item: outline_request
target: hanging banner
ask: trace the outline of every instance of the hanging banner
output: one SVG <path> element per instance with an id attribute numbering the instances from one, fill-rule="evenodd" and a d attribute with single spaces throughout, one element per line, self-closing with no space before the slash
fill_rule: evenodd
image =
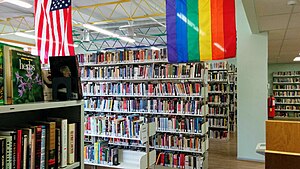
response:
<path id="1" fill-rule="evenodd" d="M 235 10 L 235 0 L 166 0 L 166 11 L 167 33 L 167 38 L 168 56 L 169 62 L 174 63 L 195 62 L 213 60 L 218 60 L 236 57 L 236 33 Z"/>

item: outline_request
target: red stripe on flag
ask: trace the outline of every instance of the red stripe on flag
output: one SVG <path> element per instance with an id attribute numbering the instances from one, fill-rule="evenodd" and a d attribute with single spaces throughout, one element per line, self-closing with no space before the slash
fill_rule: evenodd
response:
<path id="1" fill-rule="evenodd" d="M 43 25 L 44 19 L 45 19 L 43 14 L 42 13 L 44 12 L 42 8 L 42 6 L 40 6 L 41 9 L 40 14 L 39 16 L 35 16 L 40 18 L 38 24 L 38 28 L 37 33 L 38 31 L 37 36 L 38 34 L 37 41 L 37 45 L 38 55 L 41 56 L 41 51 L 42 39 L 43 29 Z"/>
<path id="2" fill-rule="evenodd" d="M 68 18 L 67 11 L 65 8 L 63 11 L 64 20 L 64 24 L 63 31 L 64 29 L 63 40 L 63 56 L 67 55 L 68 51 L 66 51 L 66 48 L 68 48 L 68 44 L 67 29 L 67 20 Z"/>
<path id="3" fill-rule="evenodd" d="M 223 0 L 211 0 L 211 10 L 212 20 L 211 24 L 212 28 L 212 58 L 213 60 L 217 60 L 224 59 L 224 41 L 223 22 Z"/>
<path id="4" fill-rule="evenodd" d="M 74 45 L 72 31 L 72 10 L 71 6 L 66 10 L 68 11 L 68 15 L 67 19 L 68 27 L 67 34 L 68 32 L 67 38 L 68 36 L 68 45 L 70 56 L 75 55 Z"/>
<path id="5" fill-rule="evenodd" d="M 48 39 L 52 41 L 49 42 L 52 43 L 52 49 L 50 49 L 51 51 L 51 55 L 49 56 L 54 56 L 56 48 L 56 42 L 55 44 L 56 40 L 56 39 L 54 31 L 55 31 L 54 28 L 53 16 L 53 12 L 50 12 L 50 16 L 49 14 L 50 18 L 51 24 L 51 31 L 52 29 L 51 33 L 52 39 Z"/>
<path id="6" fill-rule="evenodd" d="M 45 48 L 44 63 L 47 64 L 48 64 L 48 59 L 49 55 L 50 51 L 49 53 L 50 40 L 49 42 L 50 35 L 49 37 L 50 33 L 49 24 L 46 24 L 46 30 L 47 34 L 46 32 Z"/>
<path id="7" fill-rule="evenodd" d="M 225 53 L 225 59 L 228 58 L 232 58 L 236 56 L 236 31 L 235 12 L 235 0 L 226 0 L 223 5 L 224 19 L 224 35 Z"/>

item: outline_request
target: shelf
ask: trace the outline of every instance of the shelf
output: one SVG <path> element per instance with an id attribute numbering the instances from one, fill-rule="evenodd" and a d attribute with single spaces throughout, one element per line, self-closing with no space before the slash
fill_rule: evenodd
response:
<path id="1" fill-rule="evenodd" d="M 209 91 L 208 94 L 228 94 L 228 92 L 220 91 Z"/>
<path id="2" fill-rule="evenodd" d="M 208 105 L 223 106 L 228 106 L 228 104 L 220 103 L 218 103 L 208 102 Z"/>
<path id="3" fill-rule="evenodd" d="M 140 138 L 136 138 L 122 137 L 114 136 L 104 135 L 90 134 L 85 133 L 84 136 L 98 137 L 107 138 L 120 139 L 133 140 L 140 141 Z"/>
<path id="4" fill-rule="evenodd" d="M 89 162 L 84 162 L 85 165 L 89 165 L 102 167 L 113 168 L 117 168 L 121 169 L 124 168 L 120 165 L 122 164 L 118 165 L 114 166 L 115 165 L 100 164 L 93 163 Z"/>
<path id="5" fill-rule="evenodd" d="M 81 82 L 147 82 L 164 81 L 188 81 L 203 82 L 203 78 L 199 78 L 196 77 L 192 78 L 149 78 L 133 79 L 93 79 L 81 78 Z"/>
<path id="6" fill-rule="evenodd" d="M 211 117 L 215 117 L 224 118 L 229 116 L 227 115 L 217 115 L 209 114 L 206 116 Z"/>
<path id="7" fill-rule="evenodd" d="M 275 109 L 275 111 L 280 112 L 284 112 L 282 111 L 289 112 L 300 112 L 300 110 L 292 110 L 282 109 L 284 110 L 280 109 Z"/>
<path id="8" fill-rule="evenodd" d="M 273 89 L 273 91 L 300 91 L 300 89 Z"/>
<path id="9" fill-rule="evenodd" d="M 87 63 L 81 64 L 78 66 L 82 67 L 86 66 L 93 67 L 110 66 L 126 65 L 130 64 L 131 65 L 151 64 L 166 63 L 168 63 L 168 60 L 151 60 L 147 61 L 141 61 L 125 62 L 105 63 Z"/>
<path id="10" fill-rule="evenodd" d="M 153 115 L 162 115 L 179 116 L 190 116 L 203 117 L 206 115 L 194 114 L 181 114 L 173 113 L 157 112 L 135 112 L 119 111 L 113 111 L 105 110 L 89 109 L 85 109 L 83 110 L 87 112 L 91 112 L 108 113 L 125 114 L 136 114 Z"/>
<path id="11" fill-rule="evenodd" d="M 208 69 L 208 71 L 224 71 L 228 72 L 228 69 L 221 69 L 217 68 L 219 69 Z"/>
<path id="12" fill-rule="evenodd" d="M 279 84 L 277 85 L 284 84 L 282 85 L 286 84 L 289 84 L 300 85 L 300 82 L 273 82 L 273 84 Z"/>
<path id="13" fill-rule="evenodd" d="M 300 103 L 282 103 L 276 102 L 275 105 L 277 104 L 278 105 L 300 105 Z"/>
<path id="14" fill-rule="evenodd" d="M 65 167 L 59 167 L 59 169 L 74 169 L 80 167 L 80 162 L 75 162 L 75 163 L 68 165 Z"/>
<path id="15" fill-rule="evenodd" d="M 228 83 L 228 81 L 226 80 L 209 80 L 208 83 Z"/>
<path id="16" fill-rule="evenodd" d="M 300 95 L 296 95 L 298 96 L 273 96 L 276 98 L 300 98 Z"/>
<path id="17" fill-rule="evenodd" d="M 83 105 L 83 102 L 80 100 L 76 100 L 72 101 L 66 101 L 48 102 L 37 102 L 25 104 L 20 104 L 8 105 L 0 106 L 0 114 L 3 113 L 13 113 L 17 112 L 30 111 L 39 110 L 56 108 L 67 107 L 78 106 Z"/>
<path id="18" fill-rule="evenodd" d="M 228 129 L 228 127 L 222 126 L 209 126 L 209 128 L 212 128 L 215 129 L 213 128 L 218 129 Z"/>
<path id="19" fill-rule="evenodd" d="M 205 136 L 205 134 L 201 133 L 187 132 L 172 131 L 157 130 L 156 131 L 156 132 L 161 133 L 172 133 L 181 134 L 185 134 L 196 135 Z"/>
<path id="20" fill-rule="evenodd" d="M 273 75 L 273 78 L 287 78 L 300 77 L 300 75 Z"/>
<path id="21" fill-rule="evenodd" d="M 146 148 L 146 146 L 142 145 L 129 145 L 117 143 L 108 143 L 109 145 L 120 146 L 124 146 L 138 148 Z"/>
<path id="22" fill-rule="evenodd" d="M 96 94 L 85 94 L 82 96 L 87 97 L 131 97 L 146 98 L 202 98 L 202 96 L 197 95 L 199 96 L 159 96 L 143 95 L 106 95 L 102 94 L 104 95 Z"/>
<path id="23" fill-rule="evenodd" d="M 276 116 L 275 115 L 274 120 L 287 120 L 296 121 L 300 121 L 300 117 L 286 117 Z"/>
<path id="24" fill-rule="evenodd" d="M 171 151 L 184 152 L 191 153 L 204 154 L 202 151 L 186 150 L 177 149 L 167 148 L 162 148 L 154 147 L 155 150 L 160 150 Z"/>

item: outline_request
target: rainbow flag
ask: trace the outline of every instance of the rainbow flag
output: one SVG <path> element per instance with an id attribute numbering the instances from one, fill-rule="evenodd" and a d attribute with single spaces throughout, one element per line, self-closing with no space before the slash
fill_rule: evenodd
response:
<path id="1" fill-rule="evenodd" d="M 167 38 L 168 56 L 169 62 L 173 63 L 194 62 L 210 60 L 218 60 L 230 58 L 234 58 L 236 55 L 236 34 L 235 11 L 235 0 L 166 0 L 166 6 Z"/>

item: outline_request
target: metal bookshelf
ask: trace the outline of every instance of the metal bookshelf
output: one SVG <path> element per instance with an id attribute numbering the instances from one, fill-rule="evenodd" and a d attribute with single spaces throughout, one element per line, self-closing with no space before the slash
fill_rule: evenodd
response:
<path id="1" fill-rule="evenodd" d="M 211 96 L 212 98 L 217 97 L 224 97 L 226 98 L 226 102 L 218 102 L 212 101 L 214 102 L 211 102 L 210 98 L 208 103 L 210 111 L 215 110 L 219 108 L 219 110 L 224 108 L 226 109 L 226 113 L 219 115 L 221 114 L 212 114 L 212 112 L 209 113 L 208 116 L 209 121 L 212 123 L 216 122 L 219 123 L 223 122 L 225 126 L 217 126 L 210 124 L 209 129 L 210 139 L 217 139 L 214 137 L 216 136 L 221 140 L 229 140 L 230 138 L 230 107 L 230 103 L 229 96 L 230 98 L 229 83 L 230 83 L 229 78 L 229 64 L 225 61 L 223 62 L 211 63 L 207 63 L 207 65 L 209 72 L 209 76 L 208 83 L 211 87 L 212 89 L 212 86 L 221 85 L 225 85 L 225 91 L 208 91 L 209 95 L 209 99 Z M 224 136 L 226 138 L 221 138 Z"/>
<path id="2" fill-rule="evenodd" d="M 275 118 L 282 118 L 286 119 L 293 118 L 298 118 L 300 115 L 300 71 L 288 71 L 286 72 L 273 72 L 273 95 L 275 98 Z"/>
<path id="3" fill-rule="evenodd" d="M 142 111 L 125 111 L 121 110 L 115 111 L 110 111 L 113 109 L 107 109 L 103 110 L 96 108 L 85 107 L 85 113 L 102 114 L 120 114 L 129 115 L 138 114 L 142 116 L 153 117 L 175 117 L 182 118 L 186 117 L 195 118 L 204 118 L 204 123 L 208 126 L 206 117 L 207 113 L 207 107 L 202 104 L 207 104 L 206 100 L 207 96 L 207 90 L 201 90 L 201 95 L 152 95 L 148 94 L 144 95 L 133 94 L 129 95 L 109 94 L 93 94 L 85 93 L 84 96 L 87 101 L 90 98 L 105 98 L 109 97 L 121 99 L 125 98 L 146 99 L 153 99 L 155 98 L 165 100 L 170 100 L 174 99 L 179 100 L 192 100 L 196 99 L 203 100 L 201 103 L 203 109 L 201 113 L 191 112 L 177 113 L 175 108 L 175 112 L 164 112 Z M 201 83 L 201 87 L 206 87 L 207 83 L 207 79 L 203 77 L 207 77 L 207 69 L 201 77 L 188 77 L 184 76 L 180 77 L 164 77 L 160 78 L 120 79 L 116 78 L 114 79 L 107 77 L 107 79 L 95 79 L 86 77 L 82 77 L 82 82 L 85 83 L 93 82 L 98 83 L 111 83 L 118 82 L 137 83 L 153 83 L 166 82 L 181 83 L 186 82 L 195 83 L 193 82 Z M 203 129 L 203 133 L 190 132 L 156 130 L 156 133 L 174 135 L 188 135 L 202 138 L 202 140 L 205 140 L 205 146 L 201 147 L 201 151 L 195 151 L 192 149 L 178 149 L 158 147 L 154 145 L 150 146 L 150 149 L 156 150 L 160 152 L 180 152 L 192 155 L 197 154 L 203 157 L 202 155 L 206 154 L 208 147 L 208 128 L 204 130 Z M 100 64 L 88 63 L 80 64 L 82 68 L 87 67 L 105 67 L 109 66 L 114 67 L 128 66 L 147 65 L 164 65 L 167 63 L 166 60 L 154 60 L 152 61 L 134 62 L 107 63 Z M 123 168 L 126 161 L 122 160 L 124 161 L 118 166 L 113 166 L 102 164 L 96 164 L 89 162 L 85 162 L 86 165 L 109 167 L 110 168 Z M 113 143 L 112 141 L 111 145 L 117 146 L 137 148 L 147 148 L 147 146 L 141 145 L 137 145 L 123 144 L 119 142 Z M 93 137 L 95 138 L 99 137 L 117 139 L 132 139 L 132 138 L 109 136 L 105 135 L 101 135 L 85 134 L 85 136 Z M 207 164 L 207 157 L 204 158 L 204 163 Z M 133 138 L 133 141 L 138 141 L 138 138 Z M 206 166 L 202 169 L 207 169 L 207 165 L 203 165 Z"/>

